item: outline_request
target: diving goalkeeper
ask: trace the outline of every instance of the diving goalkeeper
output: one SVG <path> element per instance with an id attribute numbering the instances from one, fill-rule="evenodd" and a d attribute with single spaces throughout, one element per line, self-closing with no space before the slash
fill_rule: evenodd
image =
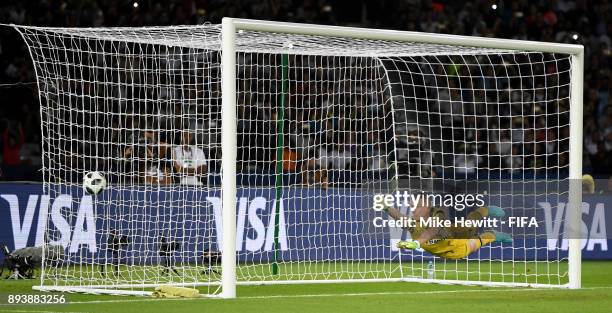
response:
<path id="1" fill-rule="evenodd" d="M 412 240 L 406 241 L 401 241 L 397 243 L 397 248 L 412 250 L 421 248 L 430 253 L 437 256 L 448 259 L 461 259 L 466 257 L 482 247 L 495 242 L 508 243 L 512 243 L 512 239 L 510 235 L 505 233 L 489 230 L 479 233 L 477 228 L 473 227 L 417 227 L 405 227 L 411 234 Z M 417 219 L 431 217 L 436 217 L 440 219 L 448 219 L 448 214 L 444 209 L 436 208 L 421 204 L 414 209 L 413 214 L 413 218 Z M 505 212 L 499 207 L 489 206 L 491 207 L 481 207 L 471 212 L 467 215 L 467 219 L 474 220 L 478 220 L 486 217 L 501 218 L 505 216 Z M 383 210 L 395 220 L 399 220 L 406 217 L 406 216 L 396 209 L 391 207 L 385 207 Z"/>

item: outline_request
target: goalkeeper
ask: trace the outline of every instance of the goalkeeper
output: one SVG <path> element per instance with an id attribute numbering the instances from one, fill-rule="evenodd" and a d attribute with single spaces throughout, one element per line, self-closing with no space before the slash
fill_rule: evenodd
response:
<path id="1" fill-rule="evenodd" d="M 412 240 L 406 241 L 401 241 L 397 243 L 397 248 L 413 250 L 421 248 L 430 253 L 437 256 L 448 259 L 462 259 L 484 246 L 495 242 L 508 243 L 512 243 L 511 235 L 493 230 L 488 230 L 478 234 L 478 229 L 474 227 L 449 227 L 445 228 L 435 227 L 418 227 L 405 227 L 411 234 Z M 487 217 L 501 218 L 505 216 L 505 212 L 499 207 L 489 206 L 491 207 L 481 207 L 469 213 L 466 219 L 477 220 Z M 421 204 L 415 208 L 413 216 L 417 221 L 421 217 L 436 217 L 440 219 L 447 219 L 448 215 L 443 209 L 430 207 L 431 206 Z M 384 211 L 395 220 L 399 220 L 406 217 L 406 216 L 396 209 L 391 207 L 385 207 Z"/>

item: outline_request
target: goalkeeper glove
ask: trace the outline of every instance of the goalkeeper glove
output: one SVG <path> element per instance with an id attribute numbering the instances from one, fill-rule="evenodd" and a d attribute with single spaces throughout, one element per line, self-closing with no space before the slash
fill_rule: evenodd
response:
<path id="1" fill-rule="evenodd" d="M 396 246 L 400 249 L 413 250 L 419 249 L 420 247 L 420 243 L 417 241 L 399 241 Z"/>
<path id="2" fill-rule="evenodd" d="M 513 242 L 512 236 L 509 234 L 497 231 L 492 231 L 495 236 L 495 242 L 498 242 L 506 244 L 512 244 Z"/>

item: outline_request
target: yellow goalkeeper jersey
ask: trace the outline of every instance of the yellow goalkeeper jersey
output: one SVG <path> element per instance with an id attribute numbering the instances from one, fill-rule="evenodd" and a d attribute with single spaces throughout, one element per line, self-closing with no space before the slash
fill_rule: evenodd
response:
<path id="1" fill-rule="evenodd" d="M 432 239 L 426 243 L 421 245 L 421 248 L 430 253 L 437 256 L 449 259 L 461 259 L 467 257 L 469 253 L 468 243 L 469 239 Z"/>
<path id="2" fill-rule="evenodd" d="M 453 237 L 450 229 L 440 229 L 436 237 L 438 237 L 430 240 L 425 243 L 421 244 L 421 248 L 432 254 L 443 258 L 452 259 L 459 259 L 467 257 L 469 254 L 468 239 L 449 239 Z M 414 227 L 409 230 L 413 239 L 418 239 L 426 229 L 421 227 Z M 431 210 L 430 216 L 434 217 L 445 218 L 445 214 L 443 210 L 435 208 Z"/>

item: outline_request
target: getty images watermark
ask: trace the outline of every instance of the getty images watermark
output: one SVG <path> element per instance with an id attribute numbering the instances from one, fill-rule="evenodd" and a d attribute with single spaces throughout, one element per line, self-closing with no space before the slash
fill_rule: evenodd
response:
<path id="1" fill-rule="evenodd" d="M 481 207 L 485 205 L 485 194 L 434 194 L 421 192 L 416 194 L 405 191 L 401 192 L 396 190 L 395 194 L 375 194 L 373 200 L 373 209 L 377 211 L 381 211 L 389 207 L 399 208 L 400 207 L 408 207 L 413 210 L 420 206 L 439 207 L 452 207 L 457 211 L 462 211 L 468 207 Z"/>
<path id="2" fill-rule="evenodd" d="M 506 226 L 511 227 L 539 227 L 536 217 L 518 216 L 505 216 L 500 208 L 495 207 L 496 215 L 489 214 L 493 208 L 486 205 L 486 193 L 466 194 L 439 194 L 422 192 L 418 193 L 411 193 L 407 191 L 397 191 L 393 194 L 374 194 L 372 208 L 376 211 L 386 211 L 391 219 L 385 219 L 379 215 L 372 220 L 374 227 L 411 228 L 497 228 Z M 400 212 L 400 208 L 407 208 L 415 214 L 404 215 Z M 443 208 L 452 208 L 457 212 L 452 216 Z M 465 212 L 466 208 L 473 208 Z M 431 214 L 434 209 L 437 213 Z"/>

